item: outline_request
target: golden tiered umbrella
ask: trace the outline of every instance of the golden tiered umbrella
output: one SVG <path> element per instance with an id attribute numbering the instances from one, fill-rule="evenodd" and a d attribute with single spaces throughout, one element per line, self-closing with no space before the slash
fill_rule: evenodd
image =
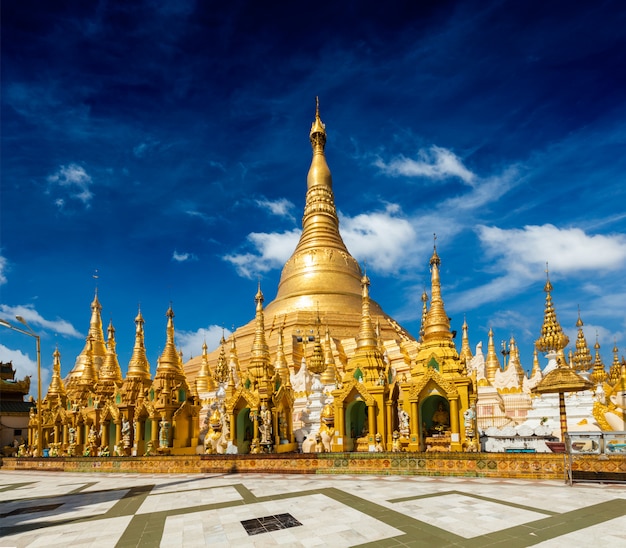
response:
<path id="1" fill-rule="evenodd" d="M 531 391 L 538 394 L 559 393 L 559 405 L 561 436 L 561 440 L 565 442 L 565 433 L 567 429 L 565 400 L 564 395 L 565 392 L 576 392 L 592 388 L 593 383 L 587 380 L 579 375 L 558 357 L 557 360 L 557 367 L 548 373 Z"/>

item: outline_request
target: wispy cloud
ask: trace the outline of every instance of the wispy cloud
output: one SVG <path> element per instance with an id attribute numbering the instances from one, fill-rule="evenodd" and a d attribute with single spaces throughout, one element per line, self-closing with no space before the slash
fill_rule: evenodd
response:
<path id="1" fill-rule="evenodd" d="M 191 253 L 186 252 L 180 253 L 175 250 L 172 256 L 172 260 L 176 262 L 185 262 L 194 261 L 198 260 L 197 256 Z"/>
<path id="2" fill-rule="evenodd" d="M 590 235 L 578 228 L 567 228 L 561 229 L 550 224 L 525 226 L 521 229 L 503 229 L 496 227 L 478 226 L 476 230 L 492 272 L 497 276 L 488 283 L 453 296 L 454 308 L 462 310 L 470 310 L 503 298 L 514 296 L 536 281 L 538 272 L 543 272 L 547 261 L 551 271 L 557 275 L 569 274 L 573 275 L 592 270 L 600 272 L 621 269 L 626 262 L 626 236 L 620 234 L 614 235 Z"/>
<path id="3" fill-rule="evenodd" d="M 281 268 L 293 252 L 298 242 L 301 232 L 299 228 L 281 233 L 250 233 L 247 238 L 248 243 L 253 247 L 254 251 L 238 254 L 229 254 L 222 258 L 234 265 L 239 275 L 251 279 L 257 275 L 277 268 Z"/>
<path id="4" fill-rule="evenodd" d="M 81 338 L 84 336 L 74 328 L 70 323 L 65 320 L 60 319 L 52 320 L 48 320 L 42 317 L 31 304 L 25 305 L 9 306 L 4 304 L 0 304 L 0 317 L 10 322 L 14 322 L 16 316 L 20 316 L 33 327 L 40 327 L 45 330 L 53 332 L 70 337 Z"/>
<path id="5" fill-rule="evenodd" d="M 6 257 L 0 255 L 0 285 L 7 283 L 6 273 L 8 265 L 8 263 Z"/>
<path id="6" fill-rule="evenodd" d="M 295 220 L 292 211 L 295 207 L 293 203 L 287 199 L 283 198 L 276 200 L 270 200 L 262 199 L 256 200 L 256 204 L 261 208 L 269 210 L 270 213 L 277 216 L 286 218 L 290 220 Z"/>
<path id="7" fill-rule="evenodd" d="M 421 177 L 437 180 L 453 177 L 459 178 L 466 184 L 472 186 L 476 179 L 476 175 L 463 164 L 462 160 L 451 151 L 445 148 L 434 145 L 427 149 L 420 149 L 417 154 L 417 159 L 408 158 L 403 155 L 398 156 L 387 163 L 379 158 L 373 164 L 388 176 Z"/>
<path id="8" fill-rule="evenodd" d="M 47 181 L 52 185 L 68 190 L 71 198 L 81 201 L 88 208 L 94 195 L 89 188 L 93 182 L 91 176 L 87 173 L 83 167 L 75 163 L 72 163 L 66 166 L 62 164 L 57 171 L 47 177 Z M 59 206 L 64 205 L 65 201 L 60 198 L 54 202 Z"/>
<path id="9" fill-rule="evenodd" d="M 218 347 L 223 332 L 226 339 L 232 333 L 228 330 L 216 325 L 211 325 L 206 328 L 201 328 L 196 331 L 177 331 L 177 345 L 183 352 L 184 359 L 189 359 L 193 356 L 201 355 L 202 351 L 202 347 L 205 341 L 209 352 Z"/>

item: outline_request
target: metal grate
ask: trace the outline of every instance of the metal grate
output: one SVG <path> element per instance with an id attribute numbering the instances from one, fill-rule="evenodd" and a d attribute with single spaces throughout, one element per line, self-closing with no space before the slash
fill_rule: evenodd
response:
<path id="1" fill-rule="evenodd" d="M 302 525 L 299 521 L 294 518 L 290 513 L 276 515 L 241 521 L 242 524 L 246 531 L 250 535 L 254 535 L 277 530 L 285 529 Z"/>

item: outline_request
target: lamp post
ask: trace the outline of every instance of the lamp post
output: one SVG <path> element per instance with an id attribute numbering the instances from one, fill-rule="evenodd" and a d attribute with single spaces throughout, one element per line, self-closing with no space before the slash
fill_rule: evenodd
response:
<path id="1" fill-rule="evenodd" d="M 0 324 L 6 327 L 21 333 L 32 337 L 36 339 L 37 359 L 37 378 L 38 382 L 37 391 L 37 456 L 41 458 L 43 449 L 42 423 L 41 408 L 41 359 L 40 336 L 35 333 L 22 316 L 17 315 L 16 319 L 28 329 L 28 331 L 17 327 L 13 325 L 4 319 L 0 319 Z"/>

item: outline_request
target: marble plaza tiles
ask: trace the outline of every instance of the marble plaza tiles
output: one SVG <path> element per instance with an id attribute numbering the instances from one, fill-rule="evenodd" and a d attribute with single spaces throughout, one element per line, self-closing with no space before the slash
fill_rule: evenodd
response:
<path id="1" fill-rule="evenodd" d="M 466 547 L 505 546 L 509 548 L 528 546 L 626 546 L 626 487 L 619 485 L 578 484 L 571 487 L 560 481 L 443 477 L 375 476 L 245 475 L 184 475 L 106 474 L 10 471 L 0 471 L 0 547 L 103 547 L 302 546 L 453 546 Z"/>

